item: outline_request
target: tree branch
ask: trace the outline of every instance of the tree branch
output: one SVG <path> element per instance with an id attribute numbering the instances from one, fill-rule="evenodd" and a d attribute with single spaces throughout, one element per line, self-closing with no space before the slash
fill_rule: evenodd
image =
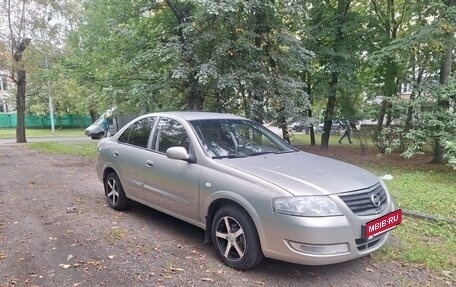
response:
<path id="1" fill-rule="evenodd" d="M 377 14 L 377 16 L 380 22 L 383 23 L 384 21 L 385 15 L 382 13 L 375 0 L 372 0 L 370 1 L 374 9 L 375 14 Z"/>
<path id="2" fill-rule="evenodd" d="M 31 39 L 30 38 L 26 38 L 21 41 L 21 42 L 14 53 L 14 60 L 17 62 L 21 60 L 22 58 L 22 54 L 30 43 L 31 41 Z"/>

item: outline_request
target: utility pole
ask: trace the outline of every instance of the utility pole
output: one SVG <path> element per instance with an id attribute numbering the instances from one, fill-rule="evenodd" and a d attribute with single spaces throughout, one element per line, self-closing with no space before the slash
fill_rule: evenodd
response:
<path id="1" fill-rule="evenodd" d="M 54 115 L 54 110 L 51 92 L 51 83 L 49 78 L 48 76 L 47 85 L 47 91 L 49 102 L 50 117 L 52 134 L 55 134 Z M 49 66 L 48 57 L 46 53 L 45 56 L 45 65 L 47 69 L 51 68 Z"/>
<path id="2" fill-rule="evenodd" d="M 52 134 L 55 134 L 54 114 L 54 109 L 51 92 L 51 82 L 48 74 L 47 87 L 47 91 L 49 102 L 50 119 L 51 123 L 51 128 Z M 48 70 L 49 72 L 50 66 L 49 64 L 47 52 L 45 52 L 45 66 Z M 52 21 L 52 17 L 49 16 L 47 19 L 48 24 L 51 19 Z M 46 34 L 46 41 L 48 41 L 48 38 Z"/>

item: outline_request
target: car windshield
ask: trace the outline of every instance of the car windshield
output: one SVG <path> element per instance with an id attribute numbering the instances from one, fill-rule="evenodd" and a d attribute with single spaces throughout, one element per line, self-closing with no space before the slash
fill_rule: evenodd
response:
<path id="1" fill-rule="evenodd" d="M 101 123 L 105 118 L 105 116 L 103 115 L 99 117 L 93 124 L 94 125 L 101 125 Z"/>
<path id="2" fill-rule="evenodd" d="M 207 155 L 213 158 L 231 158 L 251 156 L 269 153 L 276 153 L 293 152 L 294 148 L 275 134 L 266 128 L 253 121 L 238 119 L 209 119 L 207 120 L 194 120 L 190 122 L 196 132 L 201 144 Z"/>

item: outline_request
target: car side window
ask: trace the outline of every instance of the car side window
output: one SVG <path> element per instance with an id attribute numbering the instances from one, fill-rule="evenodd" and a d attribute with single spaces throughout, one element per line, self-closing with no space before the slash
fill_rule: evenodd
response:
<path id="1" fill-rule="evenodd" d="M 155 136 L 155 145 L 154 149 L 160 152 L 165 153 L 168 148 L 172 147 L 181 146 L 186 148 L 187 152 L 189 151 L 190 140 L 184 127 L 177 121 L 173 119 L 167 118 L 161 118 L 158 123 Z"/>
<path id="2" fill-rule="evenodd" d="M 118 141 L 140 147 L 147 148 L 149 137 L 153 126 L 155 122 L 155 117 L 148 117 L 139 120 L 134 123 L 127 129 L 124 132 L 119 138 Z"/>

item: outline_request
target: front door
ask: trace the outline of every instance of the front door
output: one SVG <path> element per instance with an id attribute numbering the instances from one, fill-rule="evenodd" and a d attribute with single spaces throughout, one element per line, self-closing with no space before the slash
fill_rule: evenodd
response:
<path id="1" fill-rule="evenodd" d="M 169 159 L 166 155 L 166 150 L 171 147 L 180 146 L 185 147 L 189 153 L 192 145 L 187 132 L 183 126 L 179 121 L 169 118 L 160 118 L 154 134 L 152 148 L 156 153 L 148 159 L 149 168 L 144 181 L 144 186 L 148 191 L 148 195 L 152 204 L 193 221 L 199 221 L 198 205 L 199 197 L 199 184 L 201 169 L 199 165 L 180 160 Z"/>

